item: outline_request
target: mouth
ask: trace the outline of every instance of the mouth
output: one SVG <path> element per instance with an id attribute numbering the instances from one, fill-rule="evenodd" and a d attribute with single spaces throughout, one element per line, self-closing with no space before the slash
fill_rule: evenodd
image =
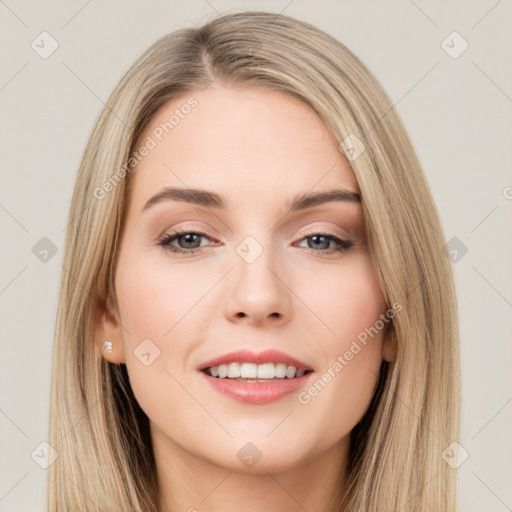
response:
<path id="1" fill-rule="evenodd" d="M 256 354 L 246 350 L 239 350 L 225 355 L 202 364 L 198 369 L 204 377 L 206 382 L 216 391 L 232 399 L 245 404 L 259 405 L 277 401 L 288 395 L 298 391 L 307 384 L 314 369 L 305 363 L 280 351 L 269 350 Z"/>
<path id="2" fill-rule="evenodd" d="M 287 365 L 283 363 L 268 363 L 260 364 L 244 362 L 243 363 L 231 362 L 232 363 L 222 364 L 205 368 L 201 371 L 211 377 L 219 379 L 230 379 L 242 382 L 270 382 L 285 379 L 297 379 L 312 372 L 312 369 L 302 367 L 298 368 L 292 365 Z"/>

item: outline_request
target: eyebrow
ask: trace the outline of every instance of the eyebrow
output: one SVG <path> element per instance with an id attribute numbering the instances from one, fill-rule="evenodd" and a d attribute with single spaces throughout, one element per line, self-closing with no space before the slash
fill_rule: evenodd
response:
<path id="1" fill-rule="evenodd" d="M 214 192 L 200 189 L 186 189 L 180 188 L 166 187 L 149 199 L 145 204 L 142 210 L 143 212 L 147 210 L 152 206 L 165 201 L 179 201 L 198 205 L 216 209 L 226 209 L 228 204 L 220 195 Z M 300 194 L 292 198 L 287 204 L 287 212 L 299 211 L 319 205 L 328 202 L 339 201 L 360 204 L 361 200 L 358 193 L 341 189 L 337 189 L 321 192 Z"/>

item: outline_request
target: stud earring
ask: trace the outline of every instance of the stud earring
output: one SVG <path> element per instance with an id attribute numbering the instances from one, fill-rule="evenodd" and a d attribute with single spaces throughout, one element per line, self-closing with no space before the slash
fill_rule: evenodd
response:
<path id="1" fill-rule="evenodd" d="M 112 353 L 112 342 L 108 341 L 104 341 L 102 347 L 103 351 L 108 353 Z M 108 304 L 109 294 L 107 294 L 106 310 L 108 311 Z M 105 313 L 105 334 L 106 332 L 106 315 Z"/>

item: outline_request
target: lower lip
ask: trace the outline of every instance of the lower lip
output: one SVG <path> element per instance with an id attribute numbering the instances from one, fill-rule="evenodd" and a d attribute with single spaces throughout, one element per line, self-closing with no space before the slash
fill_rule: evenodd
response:
<path id="1" fill-rule="evenodd" d="M 233 398 L 239 402 L 258 405 L 274 402 L 279 400 L 285 396 L 298 391 L 306 384 L 313 372 L 311 372 L 301 377 L 289 379 L 277 379 L 267 382 L 246 382 L 225 378 L 223 379 L 212 377 L 201 371 L 200 372 L 210 385 L 217 391 Z"/>

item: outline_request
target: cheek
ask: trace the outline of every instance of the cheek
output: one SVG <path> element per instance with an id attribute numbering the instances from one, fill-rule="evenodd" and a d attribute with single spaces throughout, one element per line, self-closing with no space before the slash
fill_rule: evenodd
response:
<path id="1" fill-rule="evenodd" d="M 374 325 L 380 314 L 385 312 L 386 304 L 368 256 L 361 256 L 352 260 L 350 265 L 343 266 L 335 272 L 331 268 L 321 272 L 316 272 L 301 288 L 301 295 L 306 303 L 312 305 L 311 309 L 317 316 L 328 330 L 328 335 L 321 336 L 325 339 L 325 346 L 328 352 L 341 349 L 347 341 L 355 338 L 366 329 Z"/>
<path id="2" fill-rule="evenodd" d="M 162 349 L 180 332 L 180 338 L 186 342 L 182 332 L 190 322 L 188 315 L 205 293 L 205 277 L 193 272 L 184 272 L 180 265 L 171 265 L 162 258 L 141 257 L 137 258 L 128 256 L 120 261 L 117 270 L 116 288 L 118 293 L 119 305 L 126 330 L 123 334 L 124 341 L 131 346 L 140 342 L 145 338 L 149 338 L 155 341 Z"/>
<path id="3" fill-rule="evenodd" d="M 190 374 L 191 355 L 200 341 L 206 339 L 211 316 L 218 311 L 219 297 L 207 292 L 214 287 L 219 278 L 219 272 L 206 267 L 201 271 L 186 269 L 184 264 L 170 262 L 163 251 L 153 251 L 149 254 L 144 254 L 132 249 L 121 252 L 116 271 L 116 289 L 123 328 L 122 333 L 127 368 L 134 392 L 142 406 L 151 403 L 169 393 L 183 394 L 178 382 L 172 378 L 174 374 L 181 384 Z M 132 241 L 132 247 L 136 247 L 136 243 Z"/>
<path id="4" fill-rule="evenodd" d="M 381 314 L 385 313 L 386 305 L 369 259 L 365 258 L 343 271 L 334 280 L 331 273 L 323 294 L 318 293 L 318 289 L 304 300 L 315 304 L 315 311 L 328 328 L 321 337 L 318 346 L 322 353 L 322 364 L 316 377 L 297 399 L 308 415 L 314 415 L 331 426 L 330 432 L 334 437 L 327 439 L 327 443 L 333 441 L 336 435 L 347 433 L 357 424 L 368 408 L 376 386 L 382 361 L 382 346 L 386 329 L 389 323 L 381 320 Z M 316 284 L 322 284 L 322 276 L 317 275 Z"/>
<path id="5" fill-rule="evenodd" d="M 119 261 L 116 276 L 116 288 L 123 327 L 122 334 L 126 365 L 132 389 L 137 401 L 148 417 L 162 425 L 173 424 L 173 412 L 171 406 L 186 409 L 194 406 L 194 401 L 185 393 L 180 385 L 183 381 L 184 366 L 191 348 L 190 340 L 196 335 L 190 331 L 190 319 L 193 315 L 187 316 L 187 312 L 198 299 L 194 290 L 204 289 L 196 283 L 191 282 L 192 275 L 185 276 L 182 270 L 168 266 L 164 268 L 161 263 L 150 259 L 128 254 Z M 177 435 L 187 435 L 178 423 L 175 427 Z"/>

